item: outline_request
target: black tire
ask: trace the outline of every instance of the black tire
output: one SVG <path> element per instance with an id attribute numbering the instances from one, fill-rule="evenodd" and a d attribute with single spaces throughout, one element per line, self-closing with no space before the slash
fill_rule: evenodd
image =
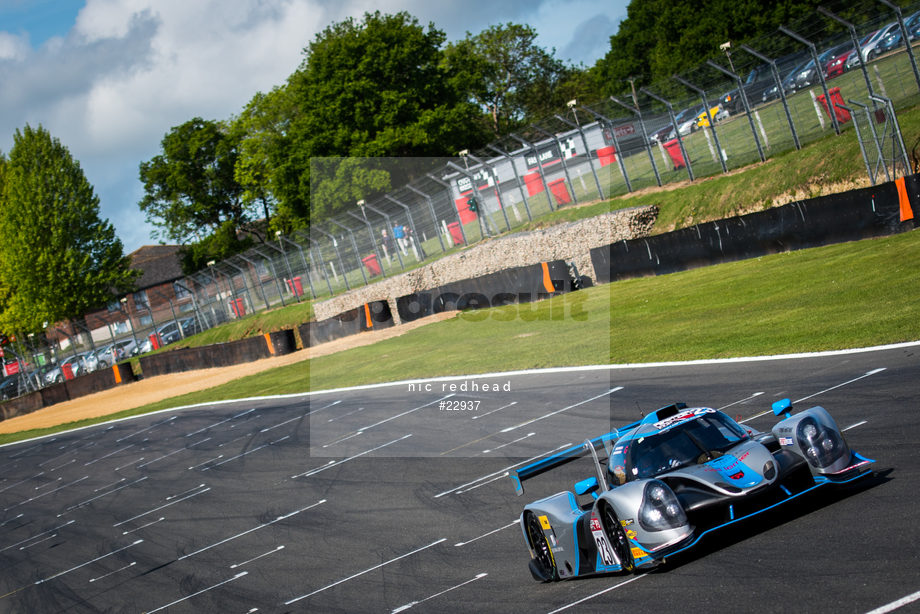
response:
<path id="1" fill-rule="evenodd" d="M 631 573 L 635 571 L 635 563 L 630 544 L 622 525 L 613 509 L 609 504 L 604 504 L 601 521 L 607 538 L 621 562 L 623 572 Z"/>
<path id="2" fill-rule="evenodd" d="M 550 575 L 552 581 L 556 581 L 559 577 L 554 558 L 552 552 L 543 532 L 541 525 L 535 514 L 528 512 L 526 516 L 526 520 L 527 536 L 536 559 Z"/>

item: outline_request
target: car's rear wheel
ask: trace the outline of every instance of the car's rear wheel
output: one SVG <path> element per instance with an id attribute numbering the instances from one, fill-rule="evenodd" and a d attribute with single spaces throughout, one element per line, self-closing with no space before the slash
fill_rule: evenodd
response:
<path id="1" fill-rule="evenodd" d="M 526 522 L 527 534 L 531 547 L 534 552 L 536 560 L 543 568 L 552 581 L 558 580 L 558 574 L 552 552 L 544 534 L 540 522 L 532 512 L 526 513 Z"/>
<path id="2" fill-rule="evenodd" d="M 620 560 L 623 571 L 632 572 L 635 570 L 635 562 L 631 550 L 631 546 L 624 529 L 616 514 L 613 509 L 608 503 L 603 506 L 602 521 L 606 536 L 617 556 Z"/>

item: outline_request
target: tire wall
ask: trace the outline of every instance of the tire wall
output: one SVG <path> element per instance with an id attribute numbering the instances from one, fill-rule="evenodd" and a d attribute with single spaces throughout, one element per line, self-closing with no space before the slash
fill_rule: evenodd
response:
<path id="1" fill-rule="evenodd" d="M 916 220 L 901 221 L 902 204 L 895 182 L 797 202 L 742 216 L 706 223 L 651 237 L 624 241 L 591 250 L 591 258 L 599 284 L 644 276 L 661 275 L 704 266 L 752 258 L 770 254 L 857 240 L 891 235 L 915 228 Z M 920 215 L 920 175 L 905 177 L 904 183 L 910 207 Z"/>
<path id="2" fill-rule="evenodd" d="M 444 311 L 487 308 L 504 304 L 531 302 L 544 299 L 559 293 L 564 293 L 573 290 L 573 280 L 565 261 L 557 260 L 551 262 L 508 269 L 479 277 L 446 284 L 421 292 L 396 298 L 397 308 L 402 322 L 409 322 Z"/>
<path id="3" fill-rule="evenodd" d="M 284 355 L 296 350 L 293 330 L 284 330 L 226 343 L 190 348 L 181 348 L 139 358 L 140 365 L 145 377 L 227 366 L 251 362 L 275 355 Z"/>
<path id="4" fill-rule="evenodd" d="M 322 321 L 305 323 L 298 328 L 301 339 L 307 347 L 311 347 L 345 337 L 372 330 L 379 330 L 396 326 L 389 304 L 386 300 L 370 302 Z"/>

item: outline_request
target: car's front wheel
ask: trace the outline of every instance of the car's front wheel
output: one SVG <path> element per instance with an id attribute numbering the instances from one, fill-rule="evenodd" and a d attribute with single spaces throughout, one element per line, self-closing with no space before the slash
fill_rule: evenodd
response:
<path id="1" fill-rule="evenodd" d="M 543 568 L 541 576 L 547 576 L 544 581 L 554 581 L 558 579 L 558 574 L 552 552 L 544 534 L 540 522 L 532 512 L 527 512 L 525 519 L 527 534 L 531 547 L 535 555 L 535 561 Z M 537 577 L 536 573 L 533 577 Z"/>
<path id="2" fill-rule="evenodd" d="M 606 536 L 617 556 L 620 560 L 623 572 L 631 572 L 635 571 L 635 562 L 632 553 L 630 543 L 623 527 L 612 507 L 608 504 L 603 505 L 602 523 Z"/>

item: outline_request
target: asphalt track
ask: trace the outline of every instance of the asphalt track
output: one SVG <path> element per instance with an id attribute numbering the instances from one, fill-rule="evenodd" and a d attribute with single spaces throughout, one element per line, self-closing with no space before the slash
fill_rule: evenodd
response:
<path id="1" fill-rule="evenodd" d="M 433 381 L 430 391 L 406 384 L 172 410 L 0 448 L 0 612 L 34 613 L 137 612 L 279 613 L 284 612 L 656 612 L 869 612 L 892 604 L 898 613 L 918 612 L 920 527 L 916 444 L 920 435 L 917 405 L 919 345 L 868 352 L 769 360 L 559 371 Z M 580 461 L 526 482 L 524 497 L 515 497 L 506 469 L 638 418 L 639 414 L 676 401 L 719 408 L 762 431 L 772 427 L 771 402 L 787 396 L 801 409 L 817 404 L 831 411 L 853 448 L 878 461 L 876 476 L 857 487 L 819 496 L 705 540 L 689 554 L 647 574 L 604 576 L 546 585 L 534 583 L 526 567 L 529 556 L 516 520 L 526 502 L 563 490 L 592 471 Z M 480 401 L 476 410 L 439 410 L 440 401 Z M 510 385 L 510 391 L 470 391 L 472 383 Z M 467 391 L 449 391 L 467 381 Z"/>

